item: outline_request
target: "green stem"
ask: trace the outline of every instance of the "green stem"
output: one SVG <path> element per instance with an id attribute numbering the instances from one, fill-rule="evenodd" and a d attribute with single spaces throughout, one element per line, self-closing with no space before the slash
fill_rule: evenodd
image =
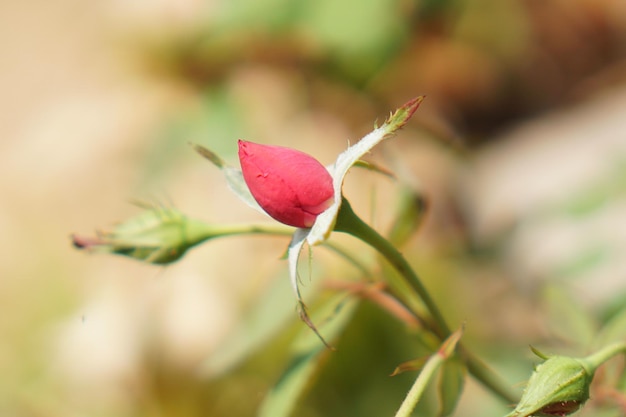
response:
<path id="1" fill-rule="evenodd" d="M 384 256 L 387 260 L 405 279 L 410 286 L 418 295 L 430 313 L 434 322 L 434 327 L 432 330 L 443 340 L 449 336 L 451 332 L 440 310 L 426 289 L 417 275 L 404 257 L 391 243 L 358 217 L 354 212 L 346 199 L 344 197 L 337 219 L 335 230 L 348 233 L 360 239 L 371 246 Z"/>
<path id="2" fill-rule="evenodd" d="M 431 356 L 424 366 L 421 370 L 418 377 L 410 389 L 407 395 L 395 415 L 395 417 L 410 417 L 412 413 L 428 385 L 435 375 L 437 370 L 446 359 L 437 353 L 435 355 Z"/>
<path id="3" fill-rule="evenodd" d="M 262 234 L 261 235 L 287 236 L 292 237 L 295 228 L 278 224 L 234 224 L 232 225 L 210 225 L 210 238 L 225 237 L 229 236 Z M 339 255 L 356 268 L 366 276 L 370 275 L 368 267 L 343 248 L 329 241 L 324 241 L 323 246 Z"/>
<path id="4" fill-rule="evenodd" d="M 509 388 L 509 385 L 505 382 L 489 367 L 481 360 L 473 355 L 461 342 L 459 345 L 459 349 L 470 374 L 485 387 L 503 399 L 508 403 L 513 404 L 519 402 L 519 396 Z"/>
<path id="5" fill-rule="evenodd" d="M 618 342 L 607 346 L 595 353 L 584 358 L 583 360 L 585 364 L 591 368 L 590 371 L 593 372 L 602 364 L 618 354 L 622 353 L 626 355 L 626 343 L 622 342 Z"/>
<path id="6" fill-rule="evenodd" d="M 449 336 L 441 345 L 437 351 L 430 357 L 420 372 L 417 378 L 394 417 L 410 417 L 417 404 L 421 398 L 423 393 L 430 382 L 435 376 L 438 368 L 448 359 L 453 355 L 456 347 L 463 333 L 463 328 L 460 328 Z"/>
<path id="7" fill-rule="evenodd" d="M 440 310 L 406 259 L 391 243 L 357 216 L 346 199 L 344 197 L 337 219 L 335 230 L 348 233 L 362 240 L 378 251 L 398 272 L 405 280 L 408 285 L 417 293 L 432 317 L 433 323 L 432 331 L 442 340 L 450 336 L 451 332 Z M 485 365 L 468 352 L 466 348 L 459 346 L 469 370 L 476 379 L 493 392 L 508 402 L 515 403 L 519 398 L 508 389 L 506 384 Z"/>

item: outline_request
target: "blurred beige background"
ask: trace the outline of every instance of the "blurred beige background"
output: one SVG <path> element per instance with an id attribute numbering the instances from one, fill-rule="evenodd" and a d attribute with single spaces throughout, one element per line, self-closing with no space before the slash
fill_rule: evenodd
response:
<path id="1" fill-rule="evenodd" d="M 76 232 L 91 233 L 97 225 L 108 225 L 136 212 L 126 201 L 141 192 L 138 164 L 149 146 L 151 132 L 173 107 L 188 106 L 193 100 L 186 88 L 154 79 L 148 71 L 141 71 L 131 43 L 136 33 L 170 31 L 189 21 L 199 9 L 199 4 L 176 2 L 87 2 L 57 1 L 0 2 L 1 96 L 0 100 L 1 194 L 0 224 L 3 253 L 0 258 L 0 297 L 4 312 L 0 321 L 0 415 L 72 415 L 90 407 L 92 411 L 107 414 L 107 404 L 117 413 L 125 409 L 132 380 L 137 379 L 141 356 L 139 340 L 144 337 L 156 304 L 186 303 L 185 298 L 212 297 L 211 284 L 192 274 L 178 286 L 183 298 L 173 302 L 168 283 L 159 280 L 160 270 L 117 259 L 102 263 L 71 248 L 70 234 Z M 229 318 L 211 325 L 212 308 L 233 309 L 223 298 L 215 297 L 193 304 L 198 311 L 174 312 L 203 318 L 202 328 L 218 334 Z M 199 179 L 200 190 L 207 188 Z"/>

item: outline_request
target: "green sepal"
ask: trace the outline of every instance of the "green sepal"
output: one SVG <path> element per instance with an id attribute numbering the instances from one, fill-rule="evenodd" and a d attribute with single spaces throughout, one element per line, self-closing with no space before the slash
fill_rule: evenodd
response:
<path id="1" fill-rule="evenodd" d="M 577 411 L 589 398 L 589 389 L 595 369 L 591 369 L 583 360 L 562 356 L 552 356 L 537 366 L 530 379 L 520 401 L 514 411 L 508 417 L 527 417 L 536 415 L 541 416 L 559 415 L 564 416 Z"/>

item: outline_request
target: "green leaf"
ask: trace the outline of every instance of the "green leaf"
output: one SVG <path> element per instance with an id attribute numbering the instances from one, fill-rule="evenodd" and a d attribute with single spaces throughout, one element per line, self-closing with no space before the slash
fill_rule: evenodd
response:
<path id="1" fill-rule="evenodd" d="M 624 341 L 626 340 L 626 305 L 621 311 L 611 317 L 600 331 L 596 338 L 594 338 L 594 346 L 599 347 L 615 342 Z"/>
<path id="2" fill-rule="evenodd" d="M 441 409 L 439 415 L 444 417 L 453 413 L 457 405 L 463 391 L 466 372 L 466 367 L 458 357 L 454 356 L 445 361 L 440 372 L 439 388 L 439 396 Z"/>
<path id="3" fill-rule="evenodd" d="M 317 364 L 316 360 L 320 354 L 320 350 L 313 350 L 292 358 L 287 368 L 276 385 L 273 388 L 263 402 L 257 416 L 260 417 L 286 417 L 290 416 L 299 398 L 307 387 L 314 372 Z"/>
<path id="4" fill-rule="evenodd" d="M 306 390 L 310 386 L 319 367 L 320 358 L 332 352 L 323 345 L 315 334 L 307 328 L 301 333 L 299 338 L 294 343 L 292 347 L 292 355 L 288 365 L 277 383 L 267 395 L 260 407 L 257 417 L 287 417 L 291 415 L 296 405 Z M 325 323 L 320 326 L 320 330 L 326 340 L 332 341 L 337 339 L 351 319 L 359 302 L 356 298 L 349 298 L 337 308 L 339 300 L 344 300 L 345 296 L 338 296 L 332 298 L 327 302 L 313 315 L 317 322 L 320 317 L 328 319 Z"/>
<path id="5" fill-rule="evenodd" d="M 231 32 L 236 32 L 240 35 L 250 31 L 255 32 L 259 30 L 284 30 L 292 22 L 299 7 L 298 3 L 287 0 L 231 0 L 220 5 L 216 10 L 214 24 L 218 32 L 227 29 Z"/>
<path id="6" fill-rule="evenodd" d="M 410 237 L 415 233 L 421 224 L 426 210 L 426 202 L 425 197 L 406 187 L 402 191 L 401 200 L 399 204 L 399 208 L 387 238 L 398 248 L 405 244 Z"/>

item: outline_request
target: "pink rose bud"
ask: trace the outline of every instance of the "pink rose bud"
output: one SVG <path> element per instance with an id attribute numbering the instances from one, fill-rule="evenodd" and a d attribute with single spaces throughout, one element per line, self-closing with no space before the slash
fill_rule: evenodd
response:
<path id="1" fill-rule="evenodd" d="M 318 215 L 333 204 L 333 181 L 331 176 L 324 166 L 312 157 L 302 152 L 284 147 L 263 145 L 245 141 L 239 140 L 239 157 L 244 179 L 252 195 L 259 205 L 273 218 L 282 223 L 296 227 L 308 228 L 313 225 Z"/>

